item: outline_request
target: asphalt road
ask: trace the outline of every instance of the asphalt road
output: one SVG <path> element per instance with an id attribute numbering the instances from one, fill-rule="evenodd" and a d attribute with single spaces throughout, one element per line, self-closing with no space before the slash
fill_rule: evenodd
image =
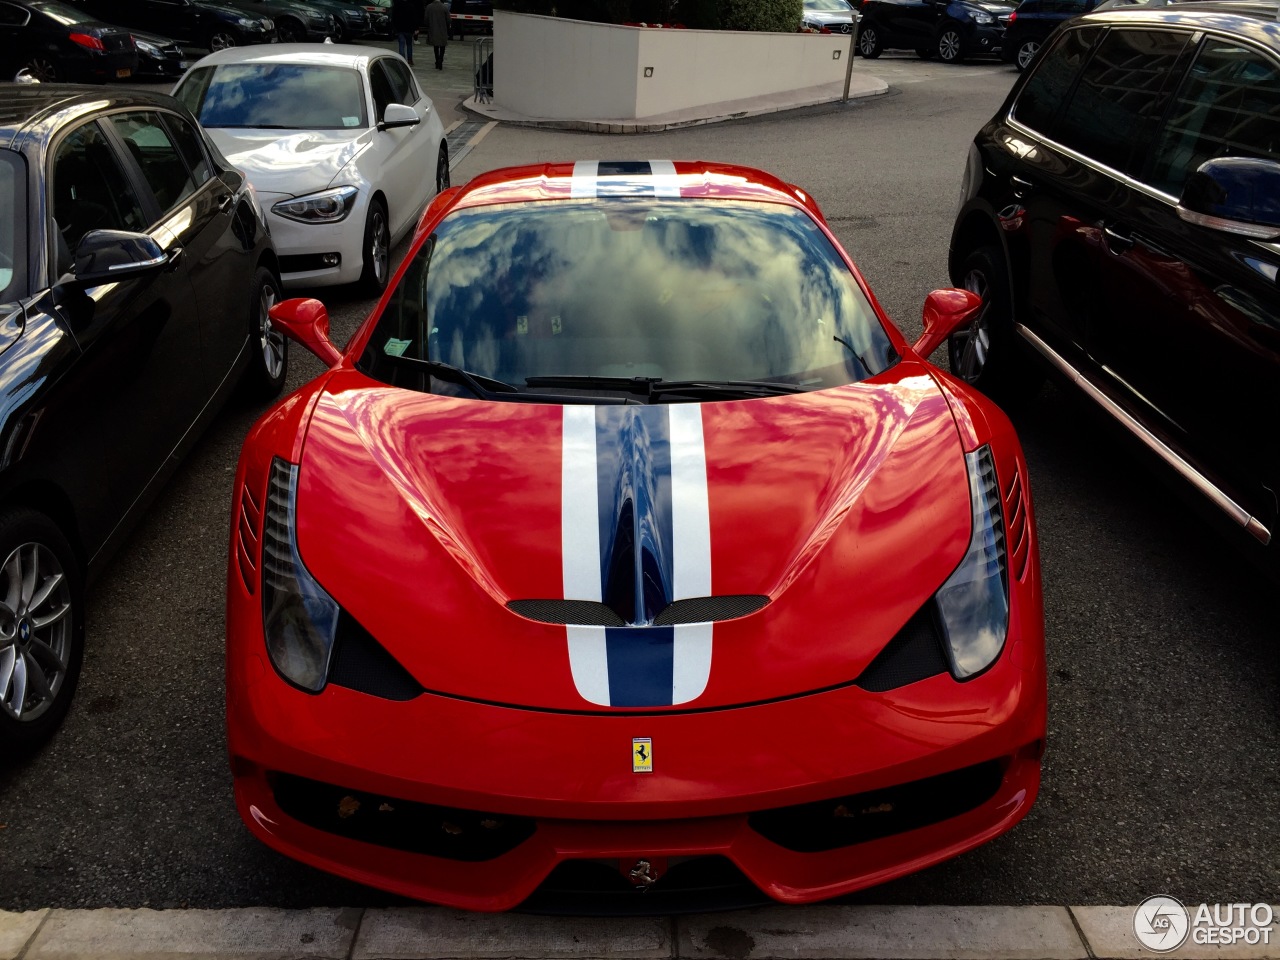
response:
<path id="1" fill-rule="evenodd" d="M 1014 418 L 1027 451 L 1042 543 L 1050 672 L 1050 738 L 1041 797 L 1027 820 L 1010 834 L 964 857 L 857 897 L 866 902 L 966 904 L 1133 903 L 1160 891 L 1191 901 L 1275 901 L 1280 892 L 1280 647 L 1272 587 L 1260 579 L 1085 406 L 1051 386 Z M 89 646 L 77 703 L 53 746 L 23 766 L 0 772 L 0 909 L 97 906 L 364 905 L 391 902 L 391 897 L 317 873 L 266 850 L 243 829 L 232 806 L 222 726 L 222 609 L 230 488 L 239 444 L 259 410 L 229 409 L 194 452 L 94 592 L 89 608 Z M 968 140 L 1004 97 L 1015 74 L 995 64 L 952 67 L 888 56 L 868 66 L 893 86 L 888 97 L 769 118 L 623 138 L 499 127 L 460 163 L 454 182 L 495 166 L 554 158 L 708 158 L 762 166 L 811 190 L 894 319 L 913 336 L 925 293 L 946 283 L 945 250 Z M 348 294 L 325 292 L 339 338 L 350 334 L 371 305 Z M 291 386 L 319 372 L 319 362 L 294 350 Z M 1214 371 L 1187 370 L 1188 389 L 1215 388 Z"/>

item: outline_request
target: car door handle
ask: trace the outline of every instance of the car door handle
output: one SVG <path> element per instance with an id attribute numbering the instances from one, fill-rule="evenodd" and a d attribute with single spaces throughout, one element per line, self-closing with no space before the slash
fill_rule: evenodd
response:
<path id="1" fill-rule="evenodd" d="M 164 268 L 167 270 L 172 270 L 177 269 L 185 248 L 179 245 L 174 245 L 165 251 L 168 257 L 168 261 Z"/>
<path id="2" fill-rule="evenodd" d="M 234 194 L 230 193 L 226 193 L 217 200 L 217 208 L 219 212 L 225 212 L 230 209 L 236 199 Z"/>
<path id="3" fill-rule="evenodd" d="M 1134 237 L 1122 228 L 1111 224 L 1103 224 L 1104 244 L 1110 252 L 1117 255 L 1126 251 L 1133 247 L 1135 243 Z"/>
<path id="4" fill-rule="evenodd" d="M 1031 182 L 1015 175 L 1010 175 L 1010 182 L 1016 197 L 1021 198 L 1033 190 L 1034 186 Z"/>

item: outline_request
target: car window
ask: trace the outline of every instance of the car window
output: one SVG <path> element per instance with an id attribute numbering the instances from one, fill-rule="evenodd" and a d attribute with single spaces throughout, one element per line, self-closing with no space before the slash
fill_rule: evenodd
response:
<path id="1" fill-rule="evenodd" d="M 27 295 L 26 282 L 26 198 L 27 184 L 25 163 L 19 153 L 6 149 L 0 149 L 0 305 L 20 300 Z"/>
<path id="2" fill-rule="evenodd" d="M 718 201 L 620 199 L 496 205 L 457 211 L 444 220 L 405 271 L 363 354 L 360 367 L 376 379 L 407 387 L 420 383 L 420 372 L 388 358 L 438 359 L 515 384 L 538 375 L 779 380 L 815 389 L 858 381 L 887 368 L 896 357 L 887 335 L 841 256 L 805 212 L 781 204 Z"/>
<path id="3" fill-rule="evenodd" d="M 398 102 L 397 95 L 383 67 L 383 61 L 373 63 L 369 71 L 369 77 L 371 92 L 375 106 L 375 119 L 379 121 L 383 119 L 386 108 L 390 103 Z"/>
<path id="4" fill-rule="evenodd" d="M 172 114 L 166 114 L 163 119 L 174 141 L 188 165 L 191 175 L 197 186 L 202 185 L 212 176 L 212 169 L 208 159 L 201 145 L 201 139 L 193 127 L 180 117 Z"/>
<path id="5" fill-rule="evenodd" d="M 167 212 L 195 191 L 195 186 L 183 161 L 157 114 L 140 112 L 113 115 L 109 120 L 137 163 L 161 210 Z"/>
<path id="6" fill-rule="evenodd" d="M 7 26 L 22 26 L 26 23 L 30 15 L 25 11 L 19 8 L 11 6 L 7 4 L 0 3 L 0 25 Z"/>
<path id="7" fill-rule="evenodd" d="M 368 126 L 359 72 L 352 68 L 307 64 L 265 63 L 261 64 L 225 64 L 193 70 L 182 80 L 175 94 L 206 128 L 316 129 L 356 129 Z"/>
<path id="8" fill-rule="evenodd" d="M 1106 34 L 1087 63 L 1051 138 L 1097 162 L 1122 172 L 1130 172 L 1133 161 L 1146 159 L 1144 150 L 1153 140 L 1174 83 L 1174 67 L 1188 40 L 1189 34 L 1172 31 L 1113 29 Z"/>
<path id="9" fill-rule="evenodd" d="M 1152 186 L 1178 196 L 1187 177 L 1208 159 L 1227 156 L 1253 157 L 1280 161 L 1280 69 L 1260 51 L 1212 37 L 1205 42 L 1175 98 L 1168 122 L 1161 134 L 1150 179 Z"/>
<path id="10" fill-rule="evenodd" d="M 1091 27 L 1064 32 L 1041 59 L 1039 65 L 1028 78 L 1013 108 L 1012 115 L 1015 120 L 1047 136 L 1051 136 L 1055 117 L 1070 91 L 1082 64 L 1102 32 L 1100 28 Z"/>
<path id="11" fill-rule="evenodd" d="M 400 61 L 388 58 L 380 61 L 386 69 L 396 97 L 395 102 L 410 105 L 414 104 L 419 98 L 415 81 L 407 66 Z"/>
<path id="12" fill-rule="evenodd" d="M 54 240 L 57 272 L 61 273 L 70 267 L 70 256 L 85 233 L 95 229 L 112 229 L 138 232 L 146 229 L 147 223 L 141 205 L 112 148 L 95 121 L 74 130 L 61 141 L 55 151 L 52 163 L 53 194 L 52 214 L 56 223 Z"/>

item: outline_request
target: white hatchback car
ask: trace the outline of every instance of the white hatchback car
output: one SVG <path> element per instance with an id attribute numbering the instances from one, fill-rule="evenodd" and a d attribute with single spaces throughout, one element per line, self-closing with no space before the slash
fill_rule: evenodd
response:
<path id="1" fill-rule="evenodd" d="M 394 53 L 371 47 L 319 47 L 303 43 L 222 49 L 198 61 L 176 86 L 173 94 L 193 112 L 230 163 L 247 175 L 265 212 L 280 259 L 280 273 L 285 287 L 331 285 L 358 282 L 371 294 L 380 294 L 389 280 L 391 246 L 412 229 L 432 196 L 449 186 L 449 160 L 442 122 L 429 97 L 423 94 L 406 62 Z"/>

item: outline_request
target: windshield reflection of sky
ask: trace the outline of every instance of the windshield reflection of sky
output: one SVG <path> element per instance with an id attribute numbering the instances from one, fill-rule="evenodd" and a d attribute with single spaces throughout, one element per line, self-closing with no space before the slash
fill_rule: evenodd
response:
<path id="1" fill-rule="evenodd" d="M 818 388 L 858 380 L 887 367 L 892 353 L 889 340 L 835 249 L 805 212 L 775 203 L 645 199 L 503 205 L 465 210 L 450 216 L 438 230 L 426 280 L 425 312 L 422 291 L 426 246 L 406 273 L 370 342 L 369 353 L 400 352 L 421 357 L 427 317 L 431 323 L 425 355 L 516 384 L 533 375 L 643 376 L 670 379 L 778 379 Z"/>
<path id="2" fill-rule="evenodd" d="M 205 127 L 247 127 L 293 129 L 357 129 L 366 126 L 360 75 L 355 69 L 332 66 L 269 63 L 265 64 L 226 64 L 215 67 L 213 76 L 195 113 Z M 183 86 L 198 90 L 204 78 L 201 71 L 187 79 Z M 179 97 L 190 106 L 189 98 Z"/>

